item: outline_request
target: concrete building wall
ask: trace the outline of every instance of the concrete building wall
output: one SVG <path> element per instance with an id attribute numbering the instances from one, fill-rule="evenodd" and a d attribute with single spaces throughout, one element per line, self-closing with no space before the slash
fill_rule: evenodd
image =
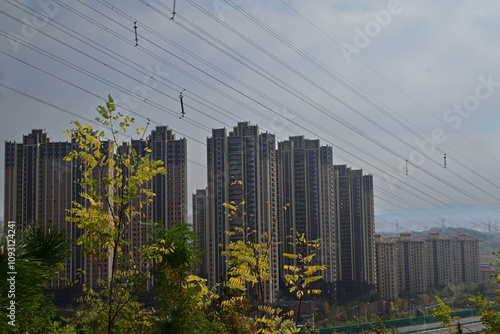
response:
<path id="1" fill-rule="evenodd" d="M 396 296 L 409 295 L 415 296 L 425 292 L 434 287 L 465 282 L 474 282 L 479 280 L 479 240 L 460 233 L 457 237 L 440 237 L 438 232 L 432 231 L 428 237 L 412 238 L 410 233 L 401 233 L 399 238 L 382 239 L 378 234 L 375 239 L 378 277 L 379 281 L 377 285 L 382 298 L 392 299 Z M 393 289 L 397 285 L 397 292 Z M 396 277 L 393 272 L 397 271 Z"/>
<path id="2" fill-rule="evenodd" d="M 221 281 L 220 276 L 227 277 L 227 270 L 226 259 L 221 253 L 230 241 L 235 241 L 240 237 L 226 235 L 224 231 L 234 231 L 235 227 L 249 228 L 256 231 L 257 237 L 262 237 L 262 241 L 278 241 L 277 223 L 276 171 L 275 136 L 268 133 L 260 133 L 258 126 L 252 125 L 248 122 L 239 122 L 228 135 L 226 129 L 213 129 L 211 138 L 207 138 L 207 191 L 209 212 L 208 261 L 209 270 L 208 275 L 208 285 L 213 286 Z M 275 301 L 278 288 L 278 260 L 276 256 L 278 251 L 276 243 L 271 246 L 269 254 L 270 280 L 266 285 L 265 300 L 271 304 Z M 224 203 L 238 206 L 239 214 L 233 219 L 228 219 Z"/>
<path id="3" fill-rule="evenodd" d="M 73 281 L 78 280 L 94 287 L 98 285 L 97 280 L 108 278 L 108 260 L 94 260 L 88 256 L 84 256 L 80 247 L 75 244 L 83 232 L 73 224 L 66 221 L 68 210 L 72 208 L 72 201 L 86 205 L 80 194 L 84 190 L 81 185 L 83 173 L 79 160 L 67 161 L 62 159 L 78 147 L 75 143 L 63 142 L 53 142 L 45 130 L 33 130 L 30 134 L 24 136 L 22 145 L 6 141 L 5 196 L 4 220 L 15 220 L 21 227 L 30 220 L 36 219 L 66 231 L 70 239 L 74 241 L 71 258 L 67 260 L 64 271 L 60 272 L 58 278 L 49 284 L 51 288 L 67 287 L 66 279 Z M 130 143 L 126 143 L 118 149 L 130 153 L 133 148 L 139 155 L 143 154 L 146 146 L 152 150 L 151 155 L 153 160 L 161 160 L 170 173 L 168 177 L 160 175 L 144 186 L 156 193 L 152 205 L 139 209 L 140 215 L 134 217 L 128 226 L 126 237 L 132 241 L 131 248 L 139 248 L 146 243 L 146 236 L 140 232 L 145 226 L 140 222 L 161 221 L 167 226 L 174 221 L 187 222 L 187 199 L 186 194 L 187 184 L 185 139 L 177 140 L 168 127 L 158 127 L 151 132 L 150 141 L 134 140 Z M 112 169 L 98 169 L 93 172 L 92 177 L 97 179 L 114 173 Z M 102 142 L 102 150 L 107 152 L 110 142 Z M 78 277 L 78 269 L 86 270 L 86 277 Z M 139 208 L 139 199 L 133 205 Z M 173 148 L 168 150 L 169 142 Z"/>

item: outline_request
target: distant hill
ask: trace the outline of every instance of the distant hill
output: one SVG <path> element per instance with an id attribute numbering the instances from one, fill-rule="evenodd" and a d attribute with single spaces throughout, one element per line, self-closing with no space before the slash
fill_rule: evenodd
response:
<path id="1" fill-rule="evenodd" d="M 424 231 L 432 228 L 443 227 L 464 228 L 472 230 L 487 232 L 500 232 L 500 202 L 487 205 L 469 205 L 458 203 L 453 203 L 448 205 L 431 208 L 412 208 L 378 212 L 376 215 L 375 228 L 377 232 L 389 232 L 396 233 L 406 231 Z"/>

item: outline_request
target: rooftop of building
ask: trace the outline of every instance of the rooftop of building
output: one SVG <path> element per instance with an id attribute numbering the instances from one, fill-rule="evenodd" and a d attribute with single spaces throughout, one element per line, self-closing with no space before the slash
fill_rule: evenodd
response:
<path id="1" fill-rule="evenodd" d="M 472 237 L 466 235 L 466 234 L 462 233 L 456 234 L 458 235 L 454 237 L 444 236 L 440 236 L 438 231 L 431 231 L 428 236 L 415 237 L 411 237 L 411 232 L 404 232 L 400 234 L 400 237 L 394 237 L 382 239 L 380 234 L 376 233 L 375 236 L 375 241 L 378 243 L 395 243 L 400 241 L 413 242 L 423 242 L 431 240 L 446 241 L 479 241 L 479 239 Z"/>

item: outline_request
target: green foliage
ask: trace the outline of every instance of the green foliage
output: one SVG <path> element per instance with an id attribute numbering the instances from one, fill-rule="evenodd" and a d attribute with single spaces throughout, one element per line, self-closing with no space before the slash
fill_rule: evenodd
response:
<path id="1" fill-rule="evenodd" d="M 237 334 L 254 333 L 258 330 L 256 324 L 250 318 L 250 303 L 247 294 L 239 294 L 238 291 L 231 290 L 227 285 L 223 286 L 223 293 L 220 300 L 220 305 L 222 308 L 219 312 L 220 321 L 224 324 L 225 331 L 226 333 Z"/>
<path id="2" fill-rule="evenodd" d="M 228 210 L 228 218 L 237 224 L 233 231 L 225 232 L 231 239 L 222 255 L 227 257 L 229 279 L 224 286 L 228 298 L 221 301 L 222 311 L 222 318 L 226 325 L 229 333 L 295 333 L 299 331 L 290 319 L 285 319 L 293 314 L 291 313 L 281 315 L 282 310 L 273 308 L 265 304 L 265 291 L 266 285 L 271 283 L 269 260 L 269 253 L 272 245 L 266 233 L 257 237 L 256 231 L 246 227 L 242 218 L 245 214 L 239 209 L 244 205 L 243 201 L 238 204 L 234 202 L 223 204 Z M 249 319 L 252 304 L 256 305 L 255 316 L 254 320 Z M 234 183 L 241 185 L 241 180 Z M 255 299 L 251 299 L 255 295 Z"/>
<path id="3" fill-rule="evenodd" d="M 487 301 L 482 294 L 478 294 L 477 298 L 473 298 L 470 300 L 476 303 L 477 316 L 481 316 L 481 321 L 484 325 L 483 329 L 484 333 L 498 333 L 498 329 L 500 328 L 500 315 L 499 311 L 495 310 L 494 307 L 496 305 L 500 305 L 500 297 L 497 297 L 496 302 Z M 490 277 L 494 278 L 495 284 L 500 288 L 500 270 Z M 500 252 L 494 252 L 493 255 L 498 259 L 500 259 Z M 500 265 L 500 261 L 496 261 L 491 264 Z M 500 295 L 500 290 L 498 288 L 495 292 Z"/>
<path id="4" fill-rule="evenodd" d="M 196 233 L 190 230 L 190 225 L 183 223 L 175 223 L 168 230 L 157 224 L 153 224 L 153 230 L 145 232 L 150 235 L 150 241 L 147 248 L 142 251 L 148 257 L 154 259 L 156 264 L 153 270 L 156 281 L 161 292 L 159 297 L 160 307 L 159 315 L 161 331 L 167 333 L 182 333 L 188 322 L 196 330 L 215 328 L 219 328 L 215 318 L 210 315 L 209 308 L 212 302 L 218 297 L 213 291 L 208 289 L 205 280 L 191 274 L 199 263 L 201 253 L 197 245 L 197 238 Z M 199 323 L 193 323 L 194 319 L 202 319 Z"/>
<path id="5" fill-rule="evenodd" d="M 325 270 L 325 265 L 314 265 L 313 262 L 317 250 L 320 246 L 319 240 L 314 240 L 310 241 L 305 238 L 305 234 L 303 233 L 296 232 L 296 240 L 289 243 L 295 248 L 294 254 L 284 253 L 283 255 L 288 258 L 296 261 L 297 265 L 285 265 L 284 269 L 290 273 L 285 275 L 285 280 L 290 292 L 295 293 L 299 301 L 299 305 L 296 320 L 296 326 L 300 318 L 301 303 L 304 297 L 313 294 L 320 294 L 321 290 L 308 288 L 310 284 L 319 280 L 323 277 L 317 273 L 320 271 Z"/>
<path id="6" fill-rule="evenodd" d="M 0 284 L 2 292 L 0 296 L 1 314 L 3 321 L 0 322 L 0 332 L 5 333 L 40 333 L 52 328 L 54 332 L 67 330 L 70 334 L 73 328 L 54 321 L 56 310 L 52 302 L 52 295 L 45 295 L 46 284 L 56 277 L 58 270 L 62 267 L 62 263 L 70 254 L 70 244 L 63 230 L 49 228 L 40 222 L 34 221 L 28 223 L 22 231 L 17 230 L 15 260 L 15 296 L 9 297 L 10 282 L 6 280 L 12 277 L 6 273 L 13 271 L 8 268 L 8 248 L 6 242 L 0 253 Z M 13 299 L 15 303 L 15 328 L 7 323 L 12 319 L 7 318 L 8 311 L 6 307 Z"/>
<path id="7" fill-rule="evenodd" d="M 310 326 L 312 327 L 308 327 L 305 332 L 307 334 L 320 334 L 319 328 L 318 330 L 315 326 Z"/>
<path id="8" fill-rule="evenodd" d="M 457 316 L 453 318 L 450 314 L 452 309 L 447 305 L 445 303 L 442 299 L 436 296 L 436 300 L 438 301 L 439 305 L 434 308 L 433 314 L 436 319 L 442 321 L 442 324 L 440 324 L 440 327 L 447 328 L 451 331 L 458 329 L 457 333 L 462 333 L 460 319 L 461 318 Z"/>
<path id="9" fill-rule="evenodd" d="M 259 238 L 261 242 L 252 242 L 255 231 L 245 231 L 241 228 L 236 227 L 235 231 L 241 233 L 246 233 L 246 241 L 240 240 L 235 242 L 230 241 L 222 255 L 228 257 L 229 271 L 229 281 L 227 285 L 229 288 L 241 291 L 246 291 L 249 284 L 256 293 L 256 300 L 259 305 L 264 305 L 264 290 L 266 282 L 270 281 L 269 266 L 269 252 L 270 244 L 267 239 L 267 235 L 263 235 Z"/>
<path id="10" fill-rule="evenodd" d="M 157 264 L 155 271 L 158 274 L 167 267 L 171 269 L 179 271 L 182 277 L 179 277 L 184 280 L 188 272 L 194 270 L 201 261 L 201 252 L 198 247 L 197 242 L 197 234 L 191 230 L 189 224 L 174 222 L 171 227 L 167 229 L 158 223 L 142 225 L 152 225 L 153 229 L 144 232 L 149 235 L 149 240 L 148 247 L 142 252 L 148 256 L 156 260 Z"/>
<path id="11" fill-rule="evenodd" d="M 476 298 L 470 300 L 476 303 L 477 316 L 481 316 L 481 321 L 484 325 L 483 329 L 484 333 L 498 333 L 498 329 L 500 328 L 500 313 L 494 308 L 495 304 L 500 304 L 498 298 L 496 303 L 491 302 L 484 299 L 483 295 L 479 294 Z"/>
<path id="12" fill-rule="evenodd" d="M 143 305 L 138 302 L 130 290 L 135 291 L 125 284 L 115 285 L 121 293 L 117 293 L 111 307 L 120 309 L 113 309 L 114 318 L 111 333 L 154 333 L 154 320 L 151 313 L 143 308 Z M 84 295 L 80 300 L 83 305 L 82 309 L 78 311 L 74 319 L 83 333 L 103 333 L 107 330 L 109 321 L 108 317 L 109 313 L 105 312 L 109 307 L 105 298 L 109 290 L 108 281 L 102 281 L 105 286 L 103 290 L 98 291 L 84 286 Z"/>
<path id="13" fill-rule="evenodd" d="M 486 300 L 482 293 L 478 293 L 476 297 L 470 299 L 470 301 L 475 303 L 476 307 L 476 315 L 481 316 L 481 321 L 484 326 L 482 329 L 484 333 L 498 333 L 498 329 L 500 328 L 500 313 L 494 307 L 500 304 L 500 297 L 497 296 L 496 301 L 494 302 Z M 435 316 L 443 321 L 442 327 L 450 327 L 451 331 L 454 327 L 453 322 L 456 322 L 457 329 L 457 333 L 462 333 L 462 326 L 458 317 L 451 318 L 449 314 L 450 309 L 440 298 L 436 297 L 440 305 L 435 310 Z M 481 282 L 471 285 L 465 285 L 464 292 L 484 291 L 488 286 L 489 282 Z M 491 275 L 495 284 L 500 288 L 500 270 L 496 274 Z M 500 260 L 500 251 L 492 254 Z M 500 264 L 499 260 L 492 263 L 493 264 Z M 500 290 L 496 289 L 495 293 L 500 294 Z M 448 287 L 446 287 L 443 292 L 447 291 Z"/>
<path id="14" fill-rule="evenodd" d="M 256 231 L 244 226 L 244 222 L 242 218 L 245 214 L 240 212 L 240 207 L 244 205 L 244 201 L 238 204 L 234 202 L 222 204 L 228 209 L 227 214 L 230 220 L 236 223 L 234 230 L 225 232 L 230 238 L 229 243 L 221 254 L 227 258 L 229 280 L 225 284 L 226 288 L 240 292 L 246 291 L 248 286 L 254 288 L 256 295 L 256 302 L 260 305 L 264 304 L 264 297 L 263 290 L 265 282 L 270 279 L 269 268 L 269 254 L 270 242 L 268 241 L 267 234 L 260 236 L 259 241 L 255 242 L 256 236 Z M 224 307 L 230 307 L 230 299 L 223 304 Z"/>
<path id="15" fill-rule="evenodd" d="M 186 333 L 195 334 L 217 334 L 224 333 L 224 327 L 223 325 L 214 314 L 210 313 L 208 314 L 204 312 L 193 312 L 188 315 L 184 328 Z"/>
<path id="16" fill-rule="evenodd" d="M 81 300 L 85 305 L 78 315 L 77 320 L 86 333 L 112 333 L 131 332 L 130 327 L 142 333 L 151 327 L 151 315 L 147 312 L 140 312 L 140 305 L 137 301 L 137 295 L 145 286 L 150 277 L 148 272 L 143 273 L 136 268 L 140 263 L 135 263 L 133 250 L 125 251 L 131 244 L 126 236 L 130 222 L 139 215 L 139 209 L 151 202 L 154 195 L 148 188 L 149 181 L 156 175 L 166 173 L 160 161 L 151 161 L 148 148 L 144 156 L 126 148 L 118 148 L 120 138 L 134 122 L 134 119 L 117 112 L 113 99 L 109 96 L 106 106 L 98 106 L 97 110 L 100 116 L 95 119 L 111 133 L 111 139 L 105 141 L 106 131 L 96 131 L 89 124 L 83 125 L 78 122 L 72 122 L 77 128 L 64 132 L 78 147 L 64 159 L 68 161 L 76 160 L 80 165 L 82 175 L 81 186 L 83 190 L 81 194 L 86 203 L 74 203 L 67 220 L 75 223 L 83 232 L 77 242 L 82 248 L 83 253 L 91 257 L 92 261 L 109 259 L 109 278 L 100 281 L 101 288 L 97 291 L 84 284 L 84 295 Z M 140 131 L 136 128 L 136 133 L 140 136 Z"/>
<path id="17" fill-rule="evenodd" d="M 397 328 L 393 327 L 394 328 L 386 328 L 381 318 L 377 317 L 375 322 L 370 326 L 370 330 L 368 331 L 363 331 L 363 333 L 368 333 L 385 334 L 389 334 L 398 333 L 398 332 Z"/>
<path id="18" fill-rule="evenodd" d="M 299 329 L 295 326 L 292 320 L 286 319 L 281 315 L 282 309 L 279 308 L 275 309 L 269 306 L 263 305 L 264 306 L 259 306 L 262 316 L 255 318 L 255 324 L 258 329 L 257 333 L 267 334 L 280 333 L 287 334 L 298 333 Z"/>

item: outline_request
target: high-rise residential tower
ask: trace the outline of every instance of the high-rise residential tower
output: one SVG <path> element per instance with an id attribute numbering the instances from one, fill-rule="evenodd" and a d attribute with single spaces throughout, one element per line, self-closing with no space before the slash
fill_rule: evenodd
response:
<path id="1" fill-rule="evenodd" d="M 5 142 L 5 182 L 4 205 L 4 221 L 15 221 L 18 227 L 22 229 L 25 224 L 32 220 L 39 220 L 54 227 L 66 230 L 68 238 L 74 238 L 79 236 L 77 229 L 74 225 L 66 221 L 67 210 L 71 208 L 71 203 L 74 198 L 74 181 L 73 164 L 62 159 L 73 150 L 73 145 L 68 142 L 54 142 L 45 130 L 33 130 L 30 134 L 24 135 L 22 143 Z M 73 278 L 82 262 L 73 258 L 66 263 L 65 270 L 60 272 L 60 278 L 51 283 L 50 287 L 65 287 L 66 283 L 62 278 Z"/>
<path id="2" fill-rule="evenodd" d="M 337 241 L 338 249 L 337 253 L 338 263 L 338 280 L 342 291 L 364 293 L 365 288 L 376 285 L 376 275 L 375 254 L 374 235 L 375 231 L 374 210 L 373 175 L 363 175 L 363 170 L 353 170 L 345 165 L 335 165 L 336 179 L 336 185 L 338 192 Z"/>
<path id="3" fill-rule="evenodd" d="M 15 221 L 20 226 L 33 219 L 37 219 L 51 226 L 66 230 L 69 238 L 75 241 L 81 235 L 81 231 L 72 223 L 65 221 L 73 202 L 85 204 L 80 195 L 82 190 L 80 184 L 82 173 L 78 160 L 66 161 L 62 159 L 77 148 L 75 144 L 68 142 L 54 142 L 45 130 L 33 130 L 30 134 L 23 136 L 23 143 L 5 142 L 5 195 L 4 216 L 6 221 Z M 141 209 L 140 221 L 160 221 L 167 227 L 174 221 L 187 222 L 187 190 L 186 139 L 176 140 L 172 131 L 165 126 L 157 126 L 147 140 L 134 140 L 130 143 L 123 144 L 119 149 L 129 153 L 132 148 L 140 155 L 145 154 L 144 147 L 149 147 L 152 159 L 162 161 L 167 171 L 167 175 L 158 175 L 146 185 L 156 194 L 150 207 Z M 66 287 L 66 278 L 74 282 L 77 278 L 78 269 L 85 269 L 87 283 L 93 286 L 97 279 L 107 278 L 107 268 L 106 261 L 92 262 L 81 254 L 80 248 L 73 245 L 73 254 L 66 264 L 65 270 L 60 272 L 60 277 L 51 283 L 51 287 L 57 288 Z M 132 242 L 132 247 L 141 246 L 145 241 L 145 236 L 141 234 L 142 225 L 139 220 L 130 223 L 128 236 Z M 110 142 L 103 142 L 103 147 L 107 148 Z M 113 173 L 112 169 L 98 172 Z"/>
<path id="4" fill-rule="evenodd" d="M 152 180 L 153 184 L 152 190 L 156 195 L 153 201 L 153 220 L 163 222 L 167 228 L 174 222 L 186 223 L 188 221 L 187 192 L 187 143 L 185 138 L 177 139 L 173 131 L 166 126 L 157 126 L 147 138 L 147 145 L 151 150 L 151 159 L 163 161 L 166 171 L 166 175 L 158 175 Z"/>
<path id="5" fill-rule="evenodd" d="M 333 151 L 331 146 L 320 146 L 319 140 L 312 140 L 306 139 L 302 136 L 295 136 L 286 141 L 278 143 L 277 159 L 278 173 L 278 229 L 280 237 L 279 254 L 281 275 L 284 276 L 283 265 L 288 264 L 297 265 L 294 260 L 284 257 L 283 253 L 296 253 L 294 249 L 290 244 L 296 238 L 296 233 L 305 234 L 307 240 L 320 239 L 321 246 L 317 253 L 316 263 L 326 265 L 326 270 L 321 273 L 326 282 L 336 283 L 335 220 L 335 203 L 336 195 L 334 178 Z"/>
<path id="6" fill-rule="evenodd" d="M 198 236 L 198 244 L 201 250 L 205 250 L 209 249 L 208 241 L 213 237 L 208 229 L 208 205 L 207 188 L 204 189 L 197 189 L 195 194 L 192 195 L 192 210 L 193 230 Z M 203 278 L 207 279 L 209 270 L 208 263 L 209 265 L 208 257 L 208 253 L 201 254 L 201 262 L 199 265 L 199 271 L 198 275 Z"/>
<path id="7" fill-rule="evenodd" d="M 212 286 L 221 281 L 227 274 L 226 258 L 220 254 L 232 238 L 224 231 L 233 231 L 236 226 L 255 230 L 257 236 L 266 235 L 267 240 L 271 242 L 269 257 L 270 274 L 271 278 L 266 287 L 265 296 L 266 302 L 274 303 L 278 287 L 277 236 L 276 216 L 277 212 L 276 183 L 276 163 L 275 136 L 269 133 L 260 133 L 258 126 L 252 125 L 248 122 L 239 122 L 228 135 L 226 129 L 213 129 L 211 138 L 207 138 L 208 214 L 207 238 L 208 242 L 208 283 Z M 237 205 L 240 213 L 235 219 L 228 219 L 225 203 Z"/>

